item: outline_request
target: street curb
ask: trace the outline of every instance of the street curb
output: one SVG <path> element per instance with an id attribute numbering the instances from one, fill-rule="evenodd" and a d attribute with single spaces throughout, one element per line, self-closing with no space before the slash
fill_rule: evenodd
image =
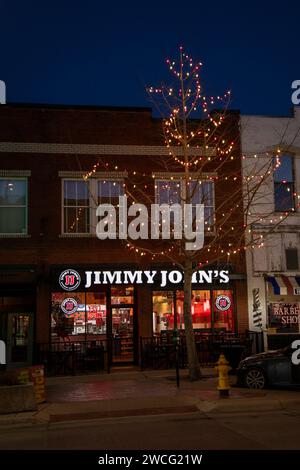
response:
<path id="1" fill-rule="evenodd" d="M 245 413 L 266 412 L 288 410 L 300 411 L 300 399 L 268 399 L 267 397 L 261 398 L 235 398 L 231 397 L 214 400 L 200 400 L 194 396 L 186 395 L 175 397 L 168 397 L 164 396 L 152 398 L 105 400 L 90 402 L 76 402 L 75 407 L 73 403 L 53 403 L 42 407 L 38 412 L 32 413 L 28 417 L 25 412 L 21 417 L 17 414 L 0 416 L 0 431 L 18 428 L 39 427 L 43 428 L 53 424 L 74 423 L 74 422 L 98 420 L 102 419 L 141 416 L 151 416 L 167 414 L 200 412 L 207 415 L 211 415 L 235 413 Z"/>
<path id="2" fill-rule="evenodd" d="M 222 413 L 234 413 L 257 412 L 261 412 L 278 411 L 284 409 L 283 403 L 279 400 L 268 400 L 264 398 L 260 399 L 250 398 L 251 399 L 236 398 L 236 399 L 228 397 L 229 398 L 224 398 L 219 401 L 202 401 L 197 404 L 199 410 L 205 413 L 213 414 Z M 299 403 L 300 406 L 300 400 Z"/>
<path id="3" fill-rule="evenodd" d="M 205 413 L 217 414 L 218 413 L 231 413 L 260 412 L 265 412 L 285 410 L 300 410 L 300 399 L 281 399 L 255 398 L 247 399 L 239 398 L 233 399 L 229 397 L 215 401 L 209 401 L 205 400 L 198 403 L 198 409 Z"/>

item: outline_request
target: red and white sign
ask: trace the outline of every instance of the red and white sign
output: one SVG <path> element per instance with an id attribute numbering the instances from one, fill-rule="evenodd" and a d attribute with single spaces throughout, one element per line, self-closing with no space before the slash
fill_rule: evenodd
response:
<path id="1" fill-rule="evenodd" d="M 78 308 L 78 306 L 77 301 L 73 298 L 65 298 L 61 304 L 61 309 L 66 315 L 70 315 L 76 312 Z"/>
<path id="2" fill-rule="evenodd" d="M 231 299 L 226 295 L 218 295 L 216 299 L 215 304 L 216 308 L 221 311 L 227 311 L 231 306 Z"/>

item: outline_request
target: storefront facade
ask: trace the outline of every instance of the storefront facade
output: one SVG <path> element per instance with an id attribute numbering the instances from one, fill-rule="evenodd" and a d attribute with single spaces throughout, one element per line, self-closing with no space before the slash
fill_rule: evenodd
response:
<path id="1" fill-rule="evenodd" d="M 125 108 L 121 109 L 97 108 L 9 106 L 0 107 L 0 154 L 4 157 L 0 173 L 0 251 L 2 275 L 0 279 L 0 337 L 7 342 L 9 365 L 14 367 L 34 361 L 34 351 L 40 344 L 46 349 L 55 344 L 63 344 L 67 347 L 84 342 L 92 343 L 102 341 L 109 350 L 109 360 L 111 364 L 139 363 L 140 339 L 184 329 L 183 306 L 183 278 L 176 263 L 170 264 L 169 258 L 140 256 L 141 250 L 133 248 L 123 240 L 98 240 L 95 231 L 97 203 L 108 203 L 117 208 L 119 197 L 134 190 L 136 177 L 141 180 L 148 199 L 158 203 L 177 202 L 182 195 L 182 172 L 163 171 L 168 154 L 161 136 L 161 121 L 153 118 L 150 109 Z M 217 271 L 229 270 L 228 280 L 220 275 L 217 279 L 197 274 L 192 286 L 192 316 L 194 329 L 206 333 L 220 332 L 243 333 L 248 327 L 248 319 L 244 254 L 241 249 L 226 266 L 214 266 Z M 224 187 L 219 187 L 210 175 L 216 175 L 213 171 L 198 182 L 195 194 L 195 204 L 205 200 L 206 234 L 213 239 L 213 215 L 217 205 L 224 202 Z M 168 240 L 146 240 L 145 245 L 148 252 L 152 249 L 159 252 L 171 248 Z M 228 113 L 230 138 L 235 139 L 238 132 L 239 113 Z M 239 147 L 232 152 L 236 157 L 231 164 L 235 174 L 241 171 Z M 239 228 L 242 221 L 235 218 L 230 223 L 231 238 L 225 242 L 232 243 L 235 223 Z M 200 264 L 210 270 L 210 254 L 205 253 L 204 263 Z M 13 136 L 13 129 L 21 129 L 19 136 Z M 37 121 L 42 127 L 42 133 L 37 130 Z M 199 155 L 199 148 L 194 148 L 195 155 Z M 74 281 L 76 288 L 68 289 Z"/>
<path id="2" fill-rule="evenodd" d="M 179 330 L 184 331 L 182 271 L 166 266 L 152 266 L 148 269 L 141 270 L 138 265 L 77 265 L 69 266 L 63 265 L 51 267 L 51 280 L 49 330 L 49 343 L 67 341 L 72 342 L 101 340 L 109 345 L 111 364 L 139 363 L 139 341 L 141 337 L 150 337 Z M 236 333 L 238 329 L 236 303 L 235 281 L 230 279 L 231 275 L 227 269 L 218 270 L 218 278 L 214 280 L 210 270 L 196 271 L 192 288 L 192 316 L 194 330 L 204 333 Z"/>

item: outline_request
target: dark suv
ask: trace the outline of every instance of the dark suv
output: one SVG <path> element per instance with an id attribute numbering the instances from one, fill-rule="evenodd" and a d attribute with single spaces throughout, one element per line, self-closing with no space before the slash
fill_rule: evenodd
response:
<path id="1" fill-rule="evenodd" d="M 248 388 L 259 389 L 272 386 L 277 387 L 300 387 L 300 365 L 293 365 L 291 359 L 292 353 L 295 351 L 290 346 L 275 351 L 271 351 L 250 356 L 240 361 L 237 371 L 237 384 L 241 386 L 247 386 Z"/>

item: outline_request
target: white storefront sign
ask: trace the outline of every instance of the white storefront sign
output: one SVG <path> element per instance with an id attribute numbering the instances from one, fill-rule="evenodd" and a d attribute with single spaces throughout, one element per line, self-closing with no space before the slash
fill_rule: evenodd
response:
<path id="1" fill-rule="evenodd" d="M 178 270 L 134 270 L 120 270 L 110 271 L 106 270 L 100 271 L 96 270 L 94 271 L 85 271 L 85 288 L 89 288 L 94 285 L 119 285 L 142 284 L 159 284 L 161 287 L 165 287 L 169 284 L 180 284 L 184 282 L 184 275 L 182 271 Z M 226 270 L 198 270 L 193 273 L 192 280 L 192 284 L 211 284 L 215 282 L 226 285 L 229 281 L 229 272 Z M 81 277 L 78 272 L 72 269 L 67 269 L 60 274 L 59 279 L 59 283 L 62 288 L 67 291 L 74 290 L 79 287 Z"/>

